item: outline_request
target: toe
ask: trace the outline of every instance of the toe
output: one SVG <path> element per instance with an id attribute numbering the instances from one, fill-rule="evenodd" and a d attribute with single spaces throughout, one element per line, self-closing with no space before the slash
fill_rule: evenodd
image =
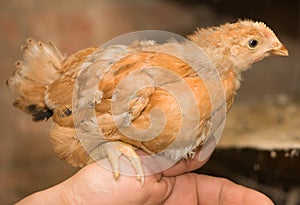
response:
<path id="1" fill-rule="evenodd" d="M 132 145 L 119 141 L 109 141 L 95 148 L 90 154 L 92 161 L 97 161 L 106 157 L 108 157 L 109 162 L 111 163 L 113 174 L 115 179 L 118 179 L 120 175 L 120 165 L 119 158 L 122 154 L 123 155 L 129 160 L 134 169 L 136 173 L 137 180 L 141 182 L 142 186 L 144 182 L 144 172 L 141 159 L 140 159 Z"/>
<path id="2" fill-rule="evenodd" d="M 125 157 L 129 159 L 136 172 L 136 176 L 139 181 L 141 181 L 142 185 L 144 182 L 144 172 L 141 160 L 132 146 L 126 143 L 125 143 L 118 141 L 114 143 L 114 147 L 122 153 Z"/>

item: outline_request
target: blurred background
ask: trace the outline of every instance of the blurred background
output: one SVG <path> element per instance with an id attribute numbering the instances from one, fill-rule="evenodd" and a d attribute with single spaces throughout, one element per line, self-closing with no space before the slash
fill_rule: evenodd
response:
<path id="1" fill-rule="evenodd" d="M 14 62 L 21 58 L 20 47 L 29 36 L 42 41 L 51 41 L 56 44 L 61 51 L 67 55 L 85 47 L 101 44 L 121 34 L 137 30 L 154 29 L 168 31 L 184 35 L 189 34 L 197 27 L 211 26 L 235 21 L 239 18 L 244 18 L 263 21 L 271 27 L 290 52 L 290 56 L 286 58 L 280 57 L 272 57 L 256 64 L 253 68 L 244 74 L 244 81 L 231 111 L 228 116 L 224 134 L 218 148 L 208 163 L 196 172 L 229 178 L 238 183 L 262 191 L 272 198 L 277 204 L 292 205 L 300 204 L 300 158 L 299 154 L 300 146 L 300 84 L 300 2 L 296 0 L 256 0 L 246 1 L 230 0 L 95 0 L 74 0 L 70 1 L 46 0 L 42 1 L 34 0 L 21 1 L 15 0 L 6 1 L 0 0 L 0 104 L 0 205 L 10 204 L 29 194 L 58 183 L 65 179 L 77 171 L 57 159 L 53 150 L 48 136 L 51 122 L 33 123 L 31 118 L 12 106 L 14 97 L 5 84 L 6 79 L 10 77 L 14 70 Z"/>

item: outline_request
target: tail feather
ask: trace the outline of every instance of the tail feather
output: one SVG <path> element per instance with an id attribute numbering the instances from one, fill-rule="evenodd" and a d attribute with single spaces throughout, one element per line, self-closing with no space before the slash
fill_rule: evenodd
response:
<path id="1" fill-rule="evenodd" d="M 30 38 L 26 40 L 26 45 L 22 46 L 21 48 L 23 52 L 23 59 L 15 63 L 16 70 L 11 78 L 8 79 L 7 83 L 11 90 L 15 92 L 19 97 L 14 101 L 14 106 L 33 116 L 33 120 L 37 121 L 47 119 L 52 116 L 52 111 L 48 109 L 44 102 L 44 94 L 48 86 L 54 81 L 59 78 L 60 74 L 58 71 L 62 66 L 62 62 L 66 59 L 57 48 L 51 43 L 46 43 L 39 42 Z"/>

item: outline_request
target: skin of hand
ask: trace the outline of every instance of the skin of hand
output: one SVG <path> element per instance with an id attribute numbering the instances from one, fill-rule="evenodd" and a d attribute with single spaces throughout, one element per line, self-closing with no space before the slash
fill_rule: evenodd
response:
<path id="1" fill-rule="evenodd" d="M 129 176 L 122 176 L 116 181 L 110 171 L 106 170 L 96 163 L 89 164 L 72 176 L 61 183 L 42 191 L 33 194 L 16 203 L 18 205 L 53 204 L 66 205 L 87 204 L 91 205 L 96 204 L 119 204 L 126 205 L 155 204 L 173 205 L 180 204 L 223 205 L 237 205 L 241 204 L 246 205 L 273 205 L 272 201 L 262 193 L 253 190 L 234 183 L 226 179 L 188 172 L 204 165 L 206 161 L 200 162 L 197 160 L 182 160 L 174 166 L 162 173 L 146 176 L 144 185 L 139 184 L 135 177 Z M 122 161 L 127 160 L 122 156 Z"/>

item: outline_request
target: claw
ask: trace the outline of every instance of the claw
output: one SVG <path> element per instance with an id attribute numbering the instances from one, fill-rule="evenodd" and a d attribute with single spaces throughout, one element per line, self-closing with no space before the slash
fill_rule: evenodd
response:
<path id="1" fill-rule="evenodd" d="M 103 144 L 95 148 L 90 154 L 91 158 L 92 158 L 90 162 L 92 161 L 96 161 L 103 158 L 107 157 L 111 164 L 114 177 L 117 181 L 120 175 L 120 167 L 119 158 L 122 154 L 123 155 L 127 158 L 128 158 L 136 172 L 136 177 L 138 181 L 140 181 L 143 186 L 144 182 L 144 172 L 141 160 L 140 158 L 135 151 L 132 145 L 130 145 L 124 142 L 118 141 L 111 141 Z"/>

